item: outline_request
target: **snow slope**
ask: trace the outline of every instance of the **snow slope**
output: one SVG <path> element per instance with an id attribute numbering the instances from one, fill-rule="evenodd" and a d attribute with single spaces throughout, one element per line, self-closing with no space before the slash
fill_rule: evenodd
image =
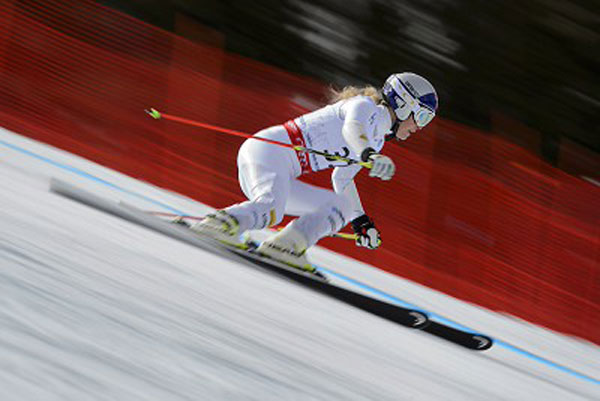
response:
<path id="1" fill-rule="evenodd" d="M 455 322 L 495 338 L 497 343 L 491 350 L 479 353 L 466 350 L 425 333 L 409 330 L 320 294 L 285 279 L 222 258 L 48 192 L 49 178 L 58 177 L 113 200 L 123 200 L 146 209 L 202 214 L 210 208 L 123 175 L 70 154 L 0 129 L 0 362 L 0 400 L 470 400 L 600 400 L 600 347 L 473 306 L 323 249 L 313 249 L 310 256 L 319 265 L 337 273 L 360 292 L 421 307 L 438 319 Z"/>

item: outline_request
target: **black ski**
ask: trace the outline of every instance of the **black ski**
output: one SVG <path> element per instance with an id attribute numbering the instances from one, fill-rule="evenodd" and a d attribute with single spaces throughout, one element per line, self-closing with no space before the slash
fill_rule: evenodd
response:
<path id="1" fill-rule="evenodd" d="M 224 244 L 219 243 L 219 245 L 257 265 L 268 270 L 287 277 L 344 302 L 387 319 L 408 327 L 420 329 L 443 339 L 472 350 L 481 351 L 491 348 L 494 341 L 489 337 L 479 334 L 461 330 L 439 322 L 429 320 L 426 314 L 420 311 L 384 302 L 329 283 L 328 277 L 320 272 L 316 274 L 302 271 L 253 252 L 260 245 L 256 243 L 249 243 L 249 250 L 243 250 Z M 185 220 L 188 216 L 167 215 L 169 221 L 178 223 L 185 227 L 190 227 Z"/>
<path id="2" fill-rule="evenodd" d="M 493 340 L 486 336 L 458 329 L 429 319 L 426 313 L 416 309 L 406 308 L 358 293 L 330 282 L 325 274 L 317 275 L 294 268 L 254 253 L 227 246 L 216 241 L 205 238 L 186 228 L 168 222 L 132 206 L 108 200 L 83 190 L 60 180 L 52 179 L 50 188 L 54 192 L 80 202 L 187 243 L 215 254 L 245 262 L 247 265 L 260 268 L 292 280 L 321 293 L 385 319 L 409 328 L 418 329 L 472 350 L 482 351 L 490 348 L 493 344 Z"/>
<path id="3" fill-rule="evenodd" d="M 422 329 L 431 334 L 461 346 L 472 350 L 481 351 L 487 350 L 493 346 L 493 339 L 487 336 L 458 329 L 442 323 L 432 320 L 428 326 Z"/>
<path id="4" fill-rule="evenodd" d="M 426 313 L 413 309 L 403 307 L 376 299 L 330 283 L 326 275 L 321 273 L 317 275 L 299 270 L 253 252 L 257 244 L 253 245 L 248 252 L 233 247 L 223 246 L 228 250 L 265 269 L 284 276 L 327 295 L 371 313 L 404 326 L 421 330 L 468 349 L 478 351 L 483 351 L 493 347 L 493 340 L 487 336 L 458 329 L 436 321 L 429 320 Z"/>
<path id="5" fill-rule="evenodd" d="M 328 296 L 383 318 L 394 322 L 406 327 L 417 329 L 425 329 L 430 322 L 426 313 L 413 309 L 406 308 L 379 300 L 330 283 L 328 280 L 310 273 L 305 273 L 298 269 L 288 267 L 267 257 L 258 257 L 254 253 L 230 249 L 230 251 L 240 256 L 259 267 L 290 279 Z"/>

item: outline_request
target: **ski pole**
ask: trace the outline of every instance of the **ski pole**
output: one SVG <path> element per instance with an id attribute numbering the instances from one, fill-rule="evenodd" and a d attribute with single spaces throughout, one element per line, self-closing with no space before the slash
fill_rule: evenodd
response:
<path id="1" fill-rule="evenodd" d="M 145 211 L 146 213 L 157 216 L 189 219 L 192 220 L 201 220 L 205 217 L 200 216 L 188 215 L 181 215 L 168 212 L 150 211 Z M 329 236 L 333 237 L 340 238 L 351 240 L 355 240 L 357 235 L 353 234 L 339 232 Z M 278 226 L 272 228 L 276 230 L 280 230 L 284 227 Z"/>
<path id="2" fill-rule="evenodd" d="M 348 164 L 358 164 L 366 168 L 371 169 L 372 167 L 372 162 L 364 162 L 317 150 L 264 138 L 253 136 L 253 135 L 217 126 L 196 121 L 160 112 L 153 108 L 144 110 L 148 115 L 155 119 L 163 119 L 212 130 L 236 136 L 258 140 L 279 146 L 290 148 L 296 151 L 319 155 L 327 158 L 328 160 L 344 162 Z"/>

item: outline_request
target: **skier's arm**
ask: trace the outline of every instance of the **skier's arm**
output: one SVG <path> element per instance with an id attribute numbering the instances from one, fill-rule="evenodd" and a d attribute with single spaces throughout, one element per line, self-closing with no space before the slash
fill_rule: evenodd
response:
<path id="1" fill-rule="evenodd" d="M 344 123 L 342 129 L 342 135 L 345 141 L 354 153 L 359 156 L 362 161 L 370 161 L 374 164 L 369 173 L 370 177 L 377 177 L 383 180 L 387 180 L 391 179 L 395 172 L 395 166 L 392 160 L 388 157 L 375 152 L 370 133 L 372 133 L 374 128 L 369 125 L 374 124 L 376 112 L 374 104 L 367 99 L 355 98 L 348 102 L 345 109 L 345 114 Z"/>
<path id="2" fill-rule="evenodd" d="M 345 141 L 356 155 L 362 158 L 363 151 L 374 147 L 371 140 L 369 133 L 373 128 L 368 126 L 373 120 L 376 110 L 374 104 L 365 98 L 356 97 L 351 99 L 343 106 L 345 111 L 344 122 L 342 129 L 342 135 Z"/>
<path id="3" fill-rule="evenodd" d="M 334 191 L 339 194 L 344 194 L 350 200 L 352 213 L 350 217 L 350 221 L 364 214 L 364 212 L 357 189 L 353 179 L 358 172 L 360 171 L 361 167 L 360 165 L 351 165 L 346 167 L 336 167 L 332 174 L 332 183 Z"/>
<path id="4" fill-rule="evenodd" d="M 350 216 L 350 222 L 353 230 L 356 235 L 356 245 L 370 249 L 378 248 L 381 244 L 381 236 L 375 225 L 370 217 L 366 215 L 361 203 L 354 181 L 354 177 L 360 171 L 361 167 L 356 165 L 352 165 L 347 167 L 336 167 L 331 175 L 331 180 L 335 193 L 346 195 L 350 201 L 352 213 Z"/>
<path id="5" fill-rule="evenodd" d="M 361 168 L 358 164 L 345 167 L 336 167 L 332 174 L 332 182 L 334 190 L 337 193 L 346 195 L 350 201 L 352 213 L 350 217 L 352 228 L 356 235 L 356 245 L 360 247 L 365 247 L 369 249 L 375 249 L 379 247 L 381 243 L 381 237 L 371 218 L 365 214 L 357 189 L 353 179 Z"/>

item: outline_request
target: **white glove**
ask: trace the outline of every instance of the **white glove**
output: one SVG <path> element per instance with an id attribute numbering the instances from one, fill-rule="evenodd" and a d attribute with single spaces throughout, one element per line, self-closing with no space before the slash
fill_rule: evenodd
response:
<path id="1" fill-rule="evenodd" d="M 395 165 L 393 161 L 389 157 L 379 154 L 375 153 L 370 155 L 368 159 L 372 162 L 373 165 L 370 171 L 369 176 L 379 178 L 384 181 L 389 180 L 392 178 L 395 172 Z"/>

